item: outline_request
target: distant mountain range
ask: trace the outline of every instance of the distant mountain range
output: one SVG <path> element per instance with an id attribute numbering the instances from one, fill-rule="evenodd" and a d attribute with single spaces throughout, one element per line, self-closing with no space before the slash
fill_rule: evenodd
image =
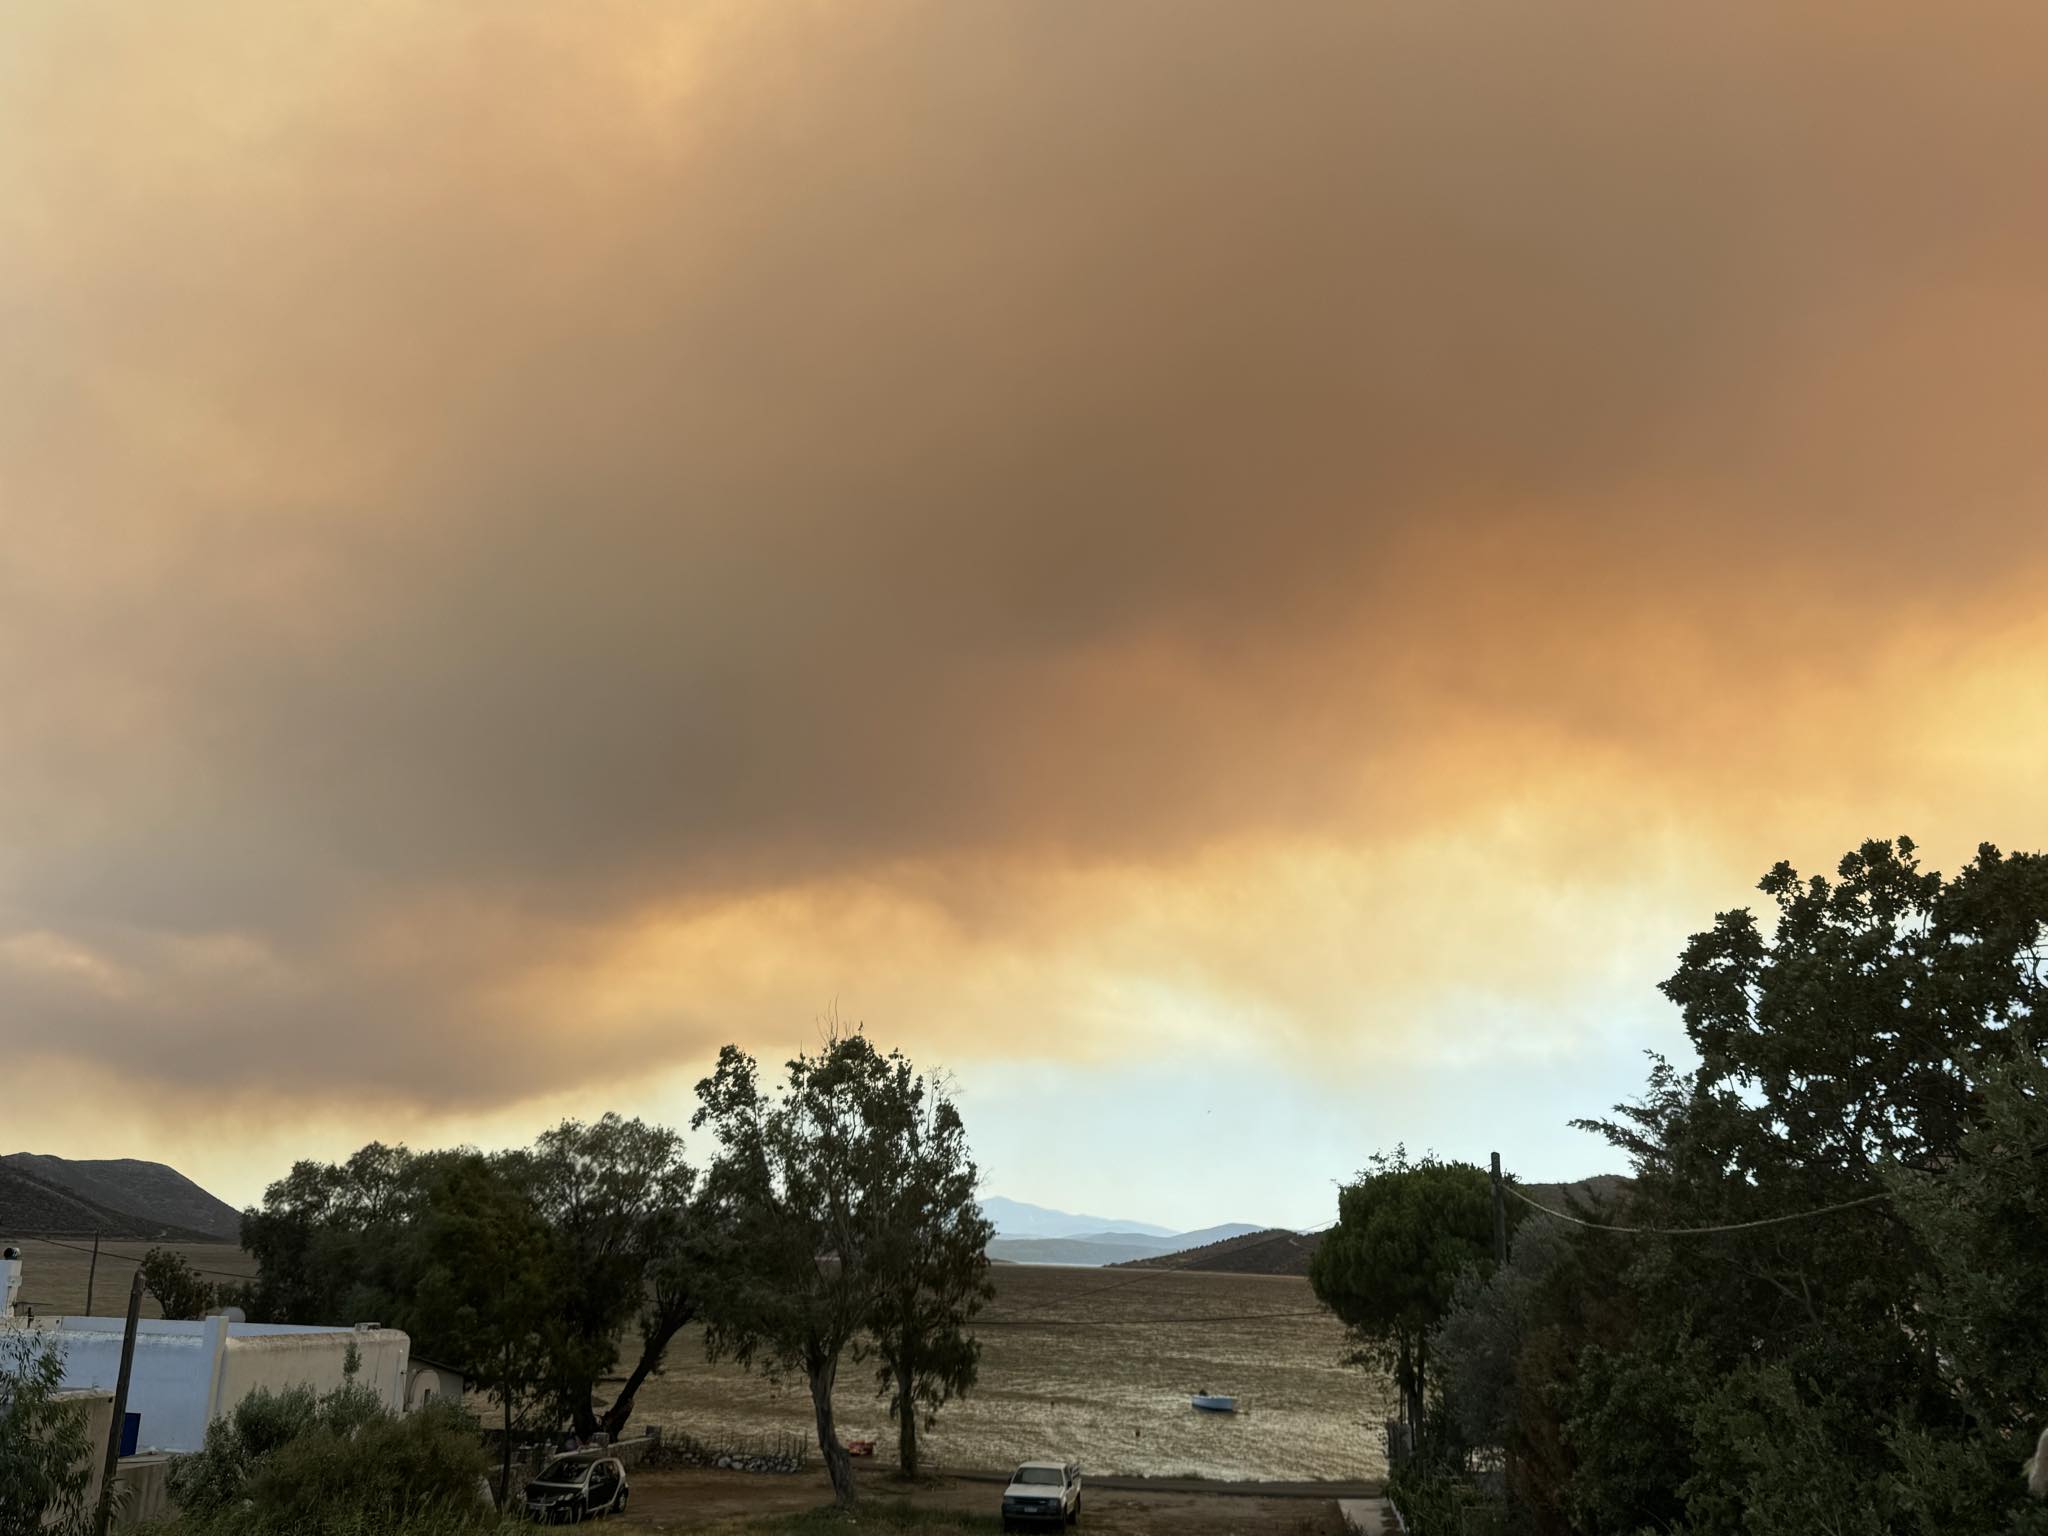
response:
<path id="1" fill-rule="evenodd" d="M 165 1164 L 132 1159 L 74 1160 L 23 1152 L 0 1157 L 0 1234 L 19 1237 L 42 1233 L 202 1241 L 237 1241 L 239 1236 L 240 1213 Z"/>
<path id="2" fill-rule="evenodd" d="M 1144 1222 L 1108 1219 L 1062 1211 L 993 1196 L 981 1201 L 983 1213 L 996 1225 L 998 1235 L 986 1249 L 992 1259 L 1009 1263 L 1097 1266 L 1123 1263 L 1173 1253 L 1262 1229 L 1253 1224 L 1236 1223 L 1186 1232 Z"/>
<path id="3" fill-rule="evenodd" d="M 982 1212 L 995 1225 L 999 1238 L 1062 1238 L 1111 1232 L 1158 1238 L 1176 1235 L 1173 1228 L 1126 1219 L 1115 1219 L 1072 1213 L 991 1195 L 980 1202 Z"/>

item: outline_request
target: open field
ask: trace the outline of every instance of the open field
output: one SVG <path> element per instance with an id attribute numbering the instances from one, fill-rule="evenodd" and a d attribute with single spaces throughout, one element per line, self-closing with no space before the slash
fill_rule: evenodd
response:
<path id="1" fill-rule="evenodd" d="M 21 1302 L 40 1315 L 85 1313 L 88 1275 L 92 1268 L 91 1239 L 66 1238 L 59 1242 L 0 1236 L 0 1246 L 20 1246 L 24 1262 Z M 254 1277 L 255 1262 L 233 1243 L 154 1243 L 137 1240 L 102 1241 L 92 1303 L 97 1314 L 119 1316 L 125 1311 L 130 1280 L 140 1259 L 155 1245 L 183 1253 L 195 1268 L 221 1272 L 207 1275 L 217 1281 Z M 162 1315 L 146 1292 L 142 1302 L 142 1316 L 152 1318 Z"/>
<path id="2" fill-rule="evenodd" d="M 1313 1480 L 1378 1479 L 1385 1473 L 1380 1425 L 1393 1405 L 1387 1383 L 1341 1363 L 1344 1330 L 1317 1306 L 1305 1280 L 1297 1277 L 1003 1265 L 993 1271 L 998 1297 L 981 1318 L 982 1378 L 972 1396 L 948 1405 L 923 1443 L 929 1468 L 983 1471 L 1040 1455 L 1072 1456 L 1097 1475 Z M 809 1401 L 801 1380 L 779 1383 L 703 1359 L 700 1327 L 678 1337 L 664 1372 L 644 1386 L 634 1418 L 708 1439 L 812 1434 Z M 83 1311 L 90 1246 L 19 1240 L 25 1259 L 23 1299 L 39 1313 Z M 873 1364 L 847 1361 L 841 1373 L 836 1409 L 843 1438 L 874 1438 L 880 1462 L 893 1462 L 895 1439 L 884 1401 L 874 1396 Z M 103 1242 L 94 1302 L 101 1315 L 120 1313 L 134 1265 L 149 1243 Z M 197 1267 L 236 1277 L 253 1274 L 253 1261 L 231 1244 L 174 1245 Z M 1190 1391 L 1235 1392 L 1246 1410 L 1230 1417 L 1199 1414 L 1186 1405 Z M 143 1315 L 158 1315 L 146 1296 Z"/>
<path id="3" fill-rule="evenodd" d="M 632 1478 L 632 1503 L 622 1525 L 664 1531 L 747 1534 L 825 1532 L 847 1528 L 849 1521 L 827 1508 L 831 1491 L 821 1471 L 790 1478 L 705 1470 L 641 1471 Z M 1336 1536 L 1345 1530 L 1332 1498 L 1228 1497 L 1180 1488 L 1130 1490 L 1084 1486 L 1081 1531 L 1088 1536 L 1143 1536 L 1190 1531 L 1269 1533 L 1273 1536 Z M 1000 1531 L 998 1486 L 943 1480 L 909 1489 L 877 1475 L 863 1477 L 862 1503 L 855 1517 L 863 1536 L 896 1531 Z"/>
<path id="4" fill-rule="evenodd" d="M 1296 1277 L 1004 1265 L 992 1272 L 999 1292 L 977 1328 L 984 1349 L 980 1382 L 972 1396 L 946 1406 L 924 1444 L 930 1467 L 968 1470 L 1005 1467 L 1032 1456 L 1075 1457 L 1093 1473 L 1251 1479 L 1377 1479 L 1385 1474 L 1381 1428 L 1393 1399 L 1387 1383 L 1339 1362 L 1346 1348 L 1343 1328 L 1318 1307 L 1305 1279 Z M 808 1396 L 800 1380 L 778 1384 L 703 1360 L 701 1330 L 692 1327 L 671 1347 L 668 1369 L 642 1389 L 635 1417 L 706 1438 L 812 1432 Z M 895 1439 L 884 1401 L 875 1397 L 873 1365 L 843 1365 L 835 1407 L 843 1439 L 873 1438 L 882 1460 L 893 1459 Z M 1188 1407 L 1188 1394 L 1201 1389 L 1238 1394 L 1247 1410 L 1231 1417 L 1201 1414 Z"/>

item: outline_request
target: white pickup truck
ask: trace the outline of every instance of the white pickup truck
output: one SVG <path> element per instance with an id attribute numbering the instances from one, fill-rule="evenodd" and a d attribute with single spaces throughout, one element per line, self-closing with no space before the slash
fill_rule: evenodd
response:
<path id="1" fill-rule="evenodd" d="M 1027 1462 L 1017 1468 L 1002 1496 L 1002 1521 L 1005 1532 L 1030 1524 L 1076 1524 L 1079 1519 L 1082 1469 L 1074 1462 Z"/>

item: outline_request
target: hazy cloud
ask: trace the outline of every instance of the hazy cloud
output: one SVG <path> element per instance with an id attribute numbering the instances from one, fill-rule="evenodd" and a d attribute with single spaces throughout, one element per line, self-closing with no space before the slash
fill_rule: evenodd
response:
<path id="1" fill-rule="evenodd" d="M 469 1113 L 575 1078 L 589 1028 L 676 1062 L 849 990 L 894 1032 L 970 1055 L 1033 1019 L 1047 1045 L 1109 1052 L 1214 1027 L 1355 1044 L 1493 997 L 1569 1040 L 1648 911 L 1694 922 L 1759 861 L 1875 831 L 2039 843 L 2038 766 L 2048 735 L 2045 474 L 2048 24 L 2033 7 L 1664 9 L 1577 3 L 1006 6 L 70 4 L 22 16 L 0 64 L 0 819 L 0 1030 L 36 1061 L 88 1060 L 173 1091 L 203 1082 L 323 1105 L 366 1092 Z"/>

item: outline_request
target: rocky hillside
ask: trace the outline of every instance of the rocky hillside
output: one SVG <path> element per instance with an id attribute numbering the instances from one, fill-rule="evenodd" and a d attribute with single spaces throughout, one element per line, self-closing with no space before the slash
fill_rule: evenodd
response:
<path id="1" fill-rule="evenodd" d="M 32 1232 L 119 1233 L 124 1236 L 236 1241 L 239 1236 L 239 1212 L 172 1169 L 159 1163 L 131 1159 L 73 1160 L 27 1152 L 0 1157 L 0 1231 L 18 1235 Z"/>

